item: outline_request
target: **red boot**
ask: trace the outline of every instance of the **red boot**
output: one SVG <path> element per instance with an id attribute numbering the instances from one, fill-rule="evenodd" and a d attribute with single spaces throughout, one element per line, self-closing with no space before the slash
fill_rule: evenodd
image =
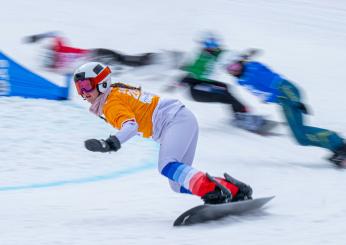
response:
<path id="1" fill-rule="evenodd" d="M 213 186 L 213 190 L 206 193 L 201 197 L 206 204 L 218 204 L 232 202 L 245 200 L 252 199 L 252 188 L 248 185 L 247 185 L 242 182 L 235 179 L 226 173 L 224 175 L 225 179 L 221 178 L 215 178 L 206 173 L 206 176 L 210 182 Z"/>

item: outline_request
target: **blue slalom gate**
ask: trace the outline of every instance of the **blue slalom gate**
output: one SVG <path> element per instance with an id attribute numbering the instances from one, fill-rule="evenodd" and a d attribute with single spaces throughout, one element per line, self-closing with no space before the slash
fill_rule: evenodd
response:
<path id="1" fill-rule="evenodd" d="M 0 96 L 18 96 L 28 98 L 39 98 L 55 100 L 67 100 L 69 91 L 69 83 L 67 83 L 66 87 L 62 87 L 58 86 L 46 79 L 32 72 L 28 69 L 19 64 L 10 58 L 0 51 Z"/>

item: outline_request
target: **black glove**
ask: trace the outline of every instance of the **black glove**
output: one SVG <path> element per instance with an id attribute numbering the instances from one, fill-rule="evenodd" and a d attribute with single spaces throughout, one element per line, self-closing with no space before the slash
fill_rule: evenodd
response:
<path id="1" fill-rule="evenodd" d="M 305 104 L 301 102 L 299 102 L 298 106 L 297 106 L 300 111 L 305 114 L 310 114 L 310 112 L 307 108 Z"/>
<path id="2" fill-rule="evenodd" d="M 109 138 L 105 140 L 101 139 L 102 140 L 94 139 L 90 139 L 85 141 L 85 146 L 87 150 L 95 152 L 109 152 L 114 151 L 114 152 L 120 149 L 121 148 L 121 144 L 117 137 L 115 136 L 110 136 Z"/>

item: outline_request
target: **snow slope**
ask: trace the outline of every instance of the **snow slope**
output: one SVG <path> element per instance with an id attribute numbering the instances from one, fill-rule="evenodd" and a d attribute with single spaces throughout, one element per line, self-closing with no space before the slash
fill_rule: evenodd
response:
<path id="1" fill-rule="evenodd" d="M 137 137 L 126 143 L 119 152 L 112 154 L 97 154 L 85 151 L 83 141 L 89 138 L 105 138 L 115 130 L 88 112 L 87 105 L 75 95 L 71 101 L 63 102 L 0 97 L 0 143 L 1 147 L 0 168 L 0 245 L 75 244 L 164 244 L 309 244 L 344 244 L 346 237 L 344 225 L 346 221 L 345 172 L 334 168 L 324 158 L 330 155 L 325 149 L 303 147 L 296 144 L 285 127 L 278 128 L 281 136 L 265 138 L 228 126 L 229 108 L 218 104 L 201 104 L 190 101 L 183 93 L 168 94 L 162 90 L 171 73 L 148 77 L 137 77 L 126 74 L 118 79 L 141 85 L 145 89 L 169 97 L 179 97 L 196 115 L 200 124 L 200 137 L 194 167 L 218 176 L 225 171 L 250 184 L 254 190 L 254 196 L 277 195 L 263 212 L 239 217 L 231 217 L 218 222 L 177 229 L 172 227 L 173 220 L 185 210 L 202 202 L 198 198 L 171 192 L 166 179 L 156 171 L 158 145 L 154 142 Z M 299 85 L 305 93 L 305 99 L 314 114 L 307 119 L 310 124 L 335 130 L 346 137 L 344 92 L 346 88 L 344 77 L 346 58 L 346 2 L 339 0 L 287 0 L 251 1 L 219 0 L 161 1 L 155 0 L 137 1 L 103 0 L 92 2 L 77 0 L 25 1 L 13 0 L 2 4 L 0 48 L 21 63 L 57 83 L 64 78 L 38 69 L 34 46 L 22 45 L 21 38 L 26 35 L 51 30 L 62 30 L 74 45 L 87 48 L 100 47 L 112 48 L 128 53 L 137 53 L 165 49 L 190 51 L 195 48 L 199 33 L 204 30 L 214 30 L 222 36 L 226 45 L 235 49 L 257 47 L 265 50 L 259 59 Z M 252 110 L 283 121 L 277 106 L 260 104 L 255 98 L 240 88 L 233 86 L 234 92 L 251 106 Z M 220 74 L 220 80 L 232 82 L 229 77 Z"/>

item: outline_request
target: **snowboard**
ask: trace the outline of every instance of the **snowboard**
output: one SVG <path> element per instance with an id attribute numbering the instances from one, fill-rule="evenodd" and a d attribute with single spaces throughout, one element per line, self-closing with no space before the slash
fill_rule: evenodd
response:
<path id="1" fill-rule="evenodd" d="M 331 157 L 326 159 L 328 160 L 334 164 L 336 168 L 346 169 L 346 155 L 342 155 L 336 156 L 335 154 Z"/>
<path id="2" fill-rule="evenodd" d="M 243 201 L 220 204 L 206 204 L 197 206 L 188 210 L 179 216 L 174 222 L 173 226 L 183 226 L 190 225 L 207 222 L 208 221 L 217 220 L 226 217 L 230 215 L 239 215 L 255 210 L 259 209 L 275 197 L 274 195 L 269 197 L 265 197 L 248 200 Z"/>
<path id="3" fill-rule="evenodd" d="M 247 131 L 253 133 L 263 136 L 273 136 L 280 135 L 280 133 L 276 133 L 274 129 L 278 127 L 280 125 L 282 125 L 282 122 L 275 121 L 266 119 L 264 119 L 264 122 L 262 126 L 256 129 L 250 129 L 241 124 L 238 124 L 233 121 L 232 120 L 231 124 L 236 127 Z"/>
<path id="4" fill-rule="evenodd" d="M 279 135 L 279 134 L 274 132 L 273 130 L 281 124 L 282 124 L 281 122 L 265 119 L 265 122 L 263 126 L 257 130 L 256 131 L 250 131 L 260 135 L 264 136 L 268 136 Z"/>

